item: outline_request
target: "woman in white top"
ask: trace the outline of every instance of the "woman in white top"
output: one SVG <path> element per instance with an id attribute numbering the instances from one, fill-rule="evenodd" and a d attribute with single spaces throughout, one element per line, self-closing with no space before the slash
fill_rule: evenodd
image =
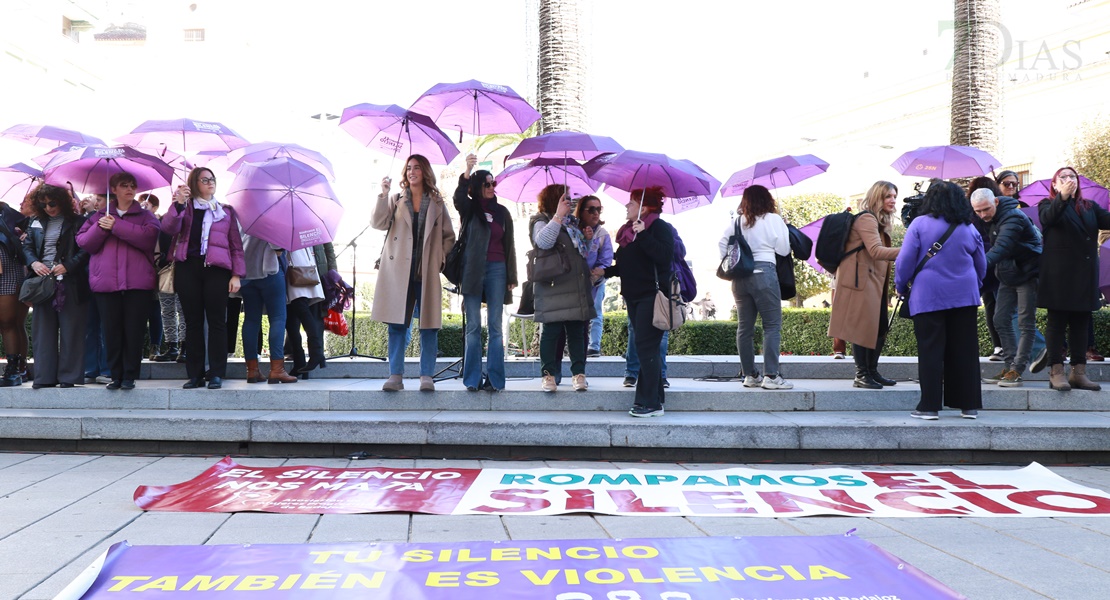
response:
<path id="1" fill-rule="evenodd" d="M 788 228 L 782 218 L 777 214 L 775 202 L 767 188 L 755 184 L 744 190 L 738 210 L 739 229 L 752 251 L 756 269 L 751 276 L 732 281 L 732 289 L 738 312 L 737 347 L 740 358 L 745 387 L 761 387 L 765 389 L 792 389 L 792 385 L 784 380 L 779 371 L 779 361 L 782 318 L 780 292 L 776 269 L 776 255 L 787 256 L 790 252 Z M 755 370 L 753 337 L 757 314 L 762 320 L 763 334 L 764 378 Z M 735 223 L 730 223 L 719 243 L 721 259 L 725 256 L 729 238 L 735 231 Z"/>

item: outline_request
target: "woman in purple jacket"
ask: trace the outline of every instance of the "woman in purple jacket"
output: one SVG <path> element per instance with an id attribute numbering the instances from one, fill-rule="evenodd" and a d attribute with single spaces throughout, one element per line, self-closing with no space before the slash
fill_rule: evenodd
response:
<path id="1" fill-rule="evenodd" d="M 179 186 L 173 195 L 174 203 L 163 216 L 161 230 L 172 237 L 172 259 L 175 263 L 174 288 L 180 299 L 186 324 L 186 365 L 189 379 L 182 388 L 193 389 L 204 385 L 206 349 L 204 326 L 207 321 L 208 389 L 219 389 L 226 374 L 228 348 L 226 311 L 229 294 L 239 291 L 241 278 L 246 272 L 243 245 L 235 212 L 231 207 L 220 204 L 215 198 L 216 179 L 211 170 L 202 167 L 191 170 L 187 180 L 188 186 Z"/>
<path id="2" fill-rule="evenodd" d="M 960 409 L 963 418 L 976 419 L 982 404 L 979 364 L 977 314 L 980 300 L 979 289 L 986 272 L 986 260 L 980 235 L 971 223 L 972 209 L 962 189 L 951 182 L 935 181 L 929 188 L 921 207 L 922 214 L 913 220 L 906 232 L 901 251 L 895 263 L 895 285 L 899 294 L 905 296 L 912 284 L 912 292 L 908 300 L 918 346 L 918 358 L 921 399 L 911 417 L 937 421 L 942 405 Z M 951 235 L 936 252 L 934 245 L 950 230 Z M 930 251 L 933 255 L 914 277 L 919 264 Z"/>
<path id="3" fill-rule="evenodd" d="M 138 181 L 128 172 L 119 172 L 109 179 L 110 198 L 107 207 L 89 216 L 77 235 L 76 241 L 81 249 L 89 253 L 89 284 L 100 314 L 111 381 L 107 386 L 108 390 L 133 389 L 139 374 L 150 296 L 157 285 L 152 256 L 160 228 L 158 219 L 135 200 Z"/>

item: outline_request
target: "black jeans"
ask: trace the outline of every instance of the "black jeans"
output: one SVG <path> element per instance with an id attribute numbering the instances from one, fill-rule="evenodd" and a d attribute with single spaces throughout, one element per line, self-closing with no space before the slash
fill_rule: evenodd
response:
<path id="1" fill-rule="evenodd" d="M 176 262 L 174 280 L 175 290 L 179 297 L 186 324 L 186 365 L 188 377 L 193 380 L 205 375 L 206 348 L 204 326 L 208 322 L 207 357 L 211 376 L 225 378 L 228 348 L 227 316 L 228 288 L 232 274 L 229 270 L 213 266 L 205 266 L 202 257 L 190 257 L 184 262 Z"/>
<path id="2" fill-rule="evenodd" d="M 125 290 L 127 291 L 94 294 L 101 320 L 107 356 L 106 356 L 111 378 L 115 381 L 133 381 L 139 378 L 151 290 Z"/>
<path id="3" fill-rule="evenodd" d="M 659 348 L 664 332 L 653 325 L 655 295 L 640 299 L 634 300 L 626 299 L 628 314 L 634 333 L 636 350 L 640 361 L 639 377 L 637 378 L 634 404 L 652 408 L 660 408 L 664 402 L 664 391 L 662 373 L 662 365 Z"/>
<path id="4" fill-rule="evenodd" d="M 1065 333 L 1067 328 L 1067 340 L 1071 365 L 1086 364 L 1086 351 L 1088 347 L 1088 325 L 1092 318 L 1090 311 L 1063 311 L 1048 309 L 1045 336 L 1049 359 L 1049 365 L 1062 364 Z M 1094 340 L 1090 340 L 1092 346 Z"/>
<path id="5" fill-rule="evenodd" d="M 300 330 L 303 326 L 308 341 L 309 359 L 324 360 L 323 341 L 324 330 L 322 308 L 326 304 L 322 301 L 309 304 L 309 298 L 298 298 L 287 304 L 286 323 L 286 339 L 284 347 L 285 358 L 292 358 L 295 369 L 306 365 L 306 361 L 304 351 L 301 342 Z"/>

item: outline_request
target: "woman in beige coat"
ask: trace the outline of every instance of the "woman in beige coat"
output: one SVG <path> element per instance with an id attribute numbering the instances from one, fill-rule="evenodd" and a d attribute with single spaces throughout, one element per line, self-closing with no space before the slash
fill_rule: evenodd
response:
<path id="1" fill-rule="evenodd" d="M 846 255 L 837 268 L 835 293 L 836 299 L 832 307 L 828 336 L 851 342 L 857 372 L 852 386 L 869 389 L 880 389 L 884 386 L 893 386 L 896 382 L 879 374 L 877 364 L 886 338 L 888 325 L 888 298 L 890 268 L 900 249 L 891 247 L 891 235 L 897 188 L 891 182 L 877 181 L 859 203 L 860 214 L 854 222 L 845 247 Z"/>
<path id="2" fill-rule="evenodd" d="M 385 392 L 402 390 L 405 350 L 409 343 L 412 317 L 419 319 L 420 335 L 420 391 L 434 391 L 433 375 L 438 347 L 438 332 L 442 323 L 442 293 L 440 274 L 445 258 L 455 241 L 451 220 L 436 184 L 436 179 L 428 160 L 422 155 L 414 154 L 407 159 L 400 184 L 402 192 L 389 197 L 391 178 L 385 177 L 371 217 L 371 227 L 388 232 L 382 252 L 372 307 L 372 319 L 388 324 L 388 356 L 390 375 L 382 388 Z"/>

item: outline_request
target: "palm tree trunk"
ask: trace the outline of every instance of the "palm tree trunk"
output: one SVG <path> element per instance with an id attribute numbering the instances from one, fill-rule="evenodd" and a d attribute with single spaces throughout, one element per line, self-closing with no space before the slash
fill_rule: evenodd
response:
<path id="1" fill-rule="evenodd" d="M 574 131 L 584 131 L 586 127 L 586 112 L 584 96 L 586 84 L 584 41 L 580 25 L 583 9 L 578 0 L 539 0 L 539 22 L 537 96 L 537 108 L 541 114 L 540 134 L 561 130 Z"/>
<path id="2" fill-rule="evenodd" d="M 956 145 L 973 146 L 989 152 L 998 151 L 1001 96 L 1000 71 L 1000 37 L 999 21 L 1000 11 L 999 0 L 955 0 L 954 39 L 950 143 Z"/>

